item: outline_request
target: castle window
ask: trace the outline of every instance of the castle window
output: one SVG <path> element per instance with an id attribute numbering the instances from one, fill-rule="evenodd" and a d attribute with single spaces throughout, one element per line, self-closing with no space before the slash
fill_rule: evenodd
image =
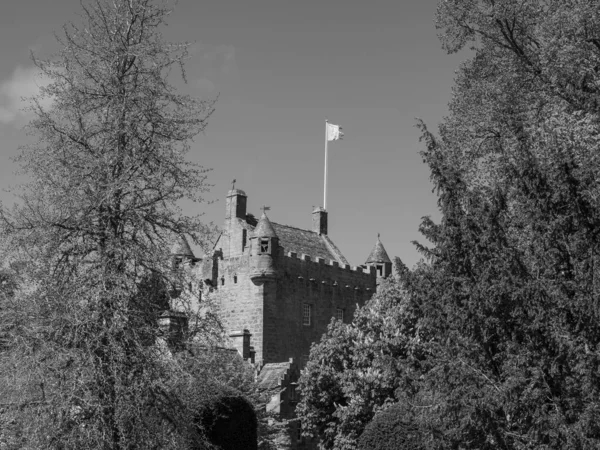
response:
<path id="1" fill-rule="evenodd" d="M 264 254 L 269 254 L 270 252 L 270 243 L 268 238 L 263 238 L 261 239 L 260 240 L 260 249 L 259 253 Z"/>
<path id="2" fill-rule="evenodd" d="M 303 313 L 302 322 L 304 326 L 309 326 L 311 325 L 311 321 L 312 305 L 305 303 L 303 305 Z"/>
<path id="3" fill-rule="evenodd" d="M 245 229 L 243 229 L 242 234 L 242 251 L 243 253 L 246 246 L 247 240 L 247 230 Z"/>
<path id="4" fill-rule="evenodd" d="M 236 284 L 238 280 L 237 276 L 236 274 L 233 278 L 234 285 L 235 284 Z"/>
<path id="5" fill-rule="evenodd" d="M 344 320 L 344 314 L 345 310 L 342 308 L 337 308 L 336 311 L 336 319 L 343 322 Z"/>
<path id="6" fill-rule="evenodd" d="M 383 276 L 383 265 L 379 264 L 377 266 L 377 271 L 379 276 Z"/>
<path id="7" fill-rule="evenodd" d="M 225 283 L 225 279 L 223 278 L 225 277 L 221 278 L 221 285 L 224 285 Z"/>

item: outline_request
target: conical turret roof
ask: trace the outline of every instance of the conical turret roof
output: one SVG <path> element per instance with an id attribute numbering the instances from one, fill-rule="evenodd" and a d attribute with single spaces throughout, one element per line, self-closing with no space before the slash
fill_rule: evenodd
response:
<path id="1" fill-rule="evenodd" d="M 182 235 L 178 240 L 173 246 L 171 250 L 171 254 L 176 256 L 180 256 L 192 258 L 196 258 L 192 251 L 186 238 Z"/>
<path id="2" fill-rule="evenodd" d="M 367 259 L 365 264 L 374 263 L 392 263 L 380 239 L 379 234 L 375 245 Z"/>
<path id="3" fill-rule="evenodd" d="M 265 212 L 264 211 L 254 231 L 254 236 L 259 237 L 278 237 L 270 221 Z"/>

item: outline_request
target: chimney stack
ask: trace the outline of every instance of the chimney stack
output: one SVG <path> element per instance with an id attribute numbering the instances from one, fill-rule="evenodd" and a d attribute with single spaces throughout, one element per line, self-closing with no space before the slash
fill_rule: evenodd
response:
<path id="1" fill-rule="evenodd" d="M 240 354 L 245 361 L 253 357 L 252 352 L 253 347 L 250 344 L 251 335 L 249 330 L 245 329 L 240 331 L 234 331 L 229 335 L 233 342 L 234 347 Z"/>
<path id="2" fill-rule="evenodd" d="M 313 211 L 312 216 L 312 231 L 321 235 L 328 235 L 328 214 L 326 210 L 322 207 L 318 207 Z"/>

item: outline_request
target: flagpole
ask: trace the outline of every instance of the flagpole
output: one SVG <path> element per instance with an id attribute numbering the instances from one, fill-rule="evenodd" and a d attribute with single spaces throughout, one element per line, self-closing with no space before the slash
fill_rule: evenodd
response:
<path id="1" fill-rule="evenodd" d="M 327 209 L 327 186 L 328 164 L 328 125 L 327 127 L 328 122 L 326 118 L 325 123 L 325 154 L 324 177 L 324 196 L 323 207 L 326 212 Z"/>

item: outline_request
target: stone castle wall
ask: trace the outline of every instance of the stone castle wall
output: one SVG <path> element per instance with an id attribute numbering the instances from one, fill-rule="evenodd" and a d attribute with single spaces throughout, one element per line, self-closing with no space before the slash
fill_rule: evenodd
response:
<path id="1" fill-rule="evenodd" d="M 338 308 L 343 309 L 345 322 L 351 320 L 357 305 L 361 305 L 372 296 L 376 287 L 376 276 L 374 268 L 365 273 L 361 267 L 340 266 L 336 261 L 325 262 L 321 257 L 314 261 L 308 256 L 292 253 L 284 254 L 280 246 L 275 265 L 278 274 L 275 280 L 256 283 L 250 279 L 251 256 L 247 252 L 241 256 L 217 260 L 218 268 L 215 287 L 219 290 L 220 315 L 227 332 L 248 329 L 252 335 L 251 344 L 256 352 L 256 360 L 265 363 L 279 362 L 294 358 L 302 368 L 307 360 L 311 344 L 321 339 Z M 303 304 L 311 305 L 311 325 L 303 325 Z M 216 272 L 211 268 L 206 267 L 211 275 Z"/>

